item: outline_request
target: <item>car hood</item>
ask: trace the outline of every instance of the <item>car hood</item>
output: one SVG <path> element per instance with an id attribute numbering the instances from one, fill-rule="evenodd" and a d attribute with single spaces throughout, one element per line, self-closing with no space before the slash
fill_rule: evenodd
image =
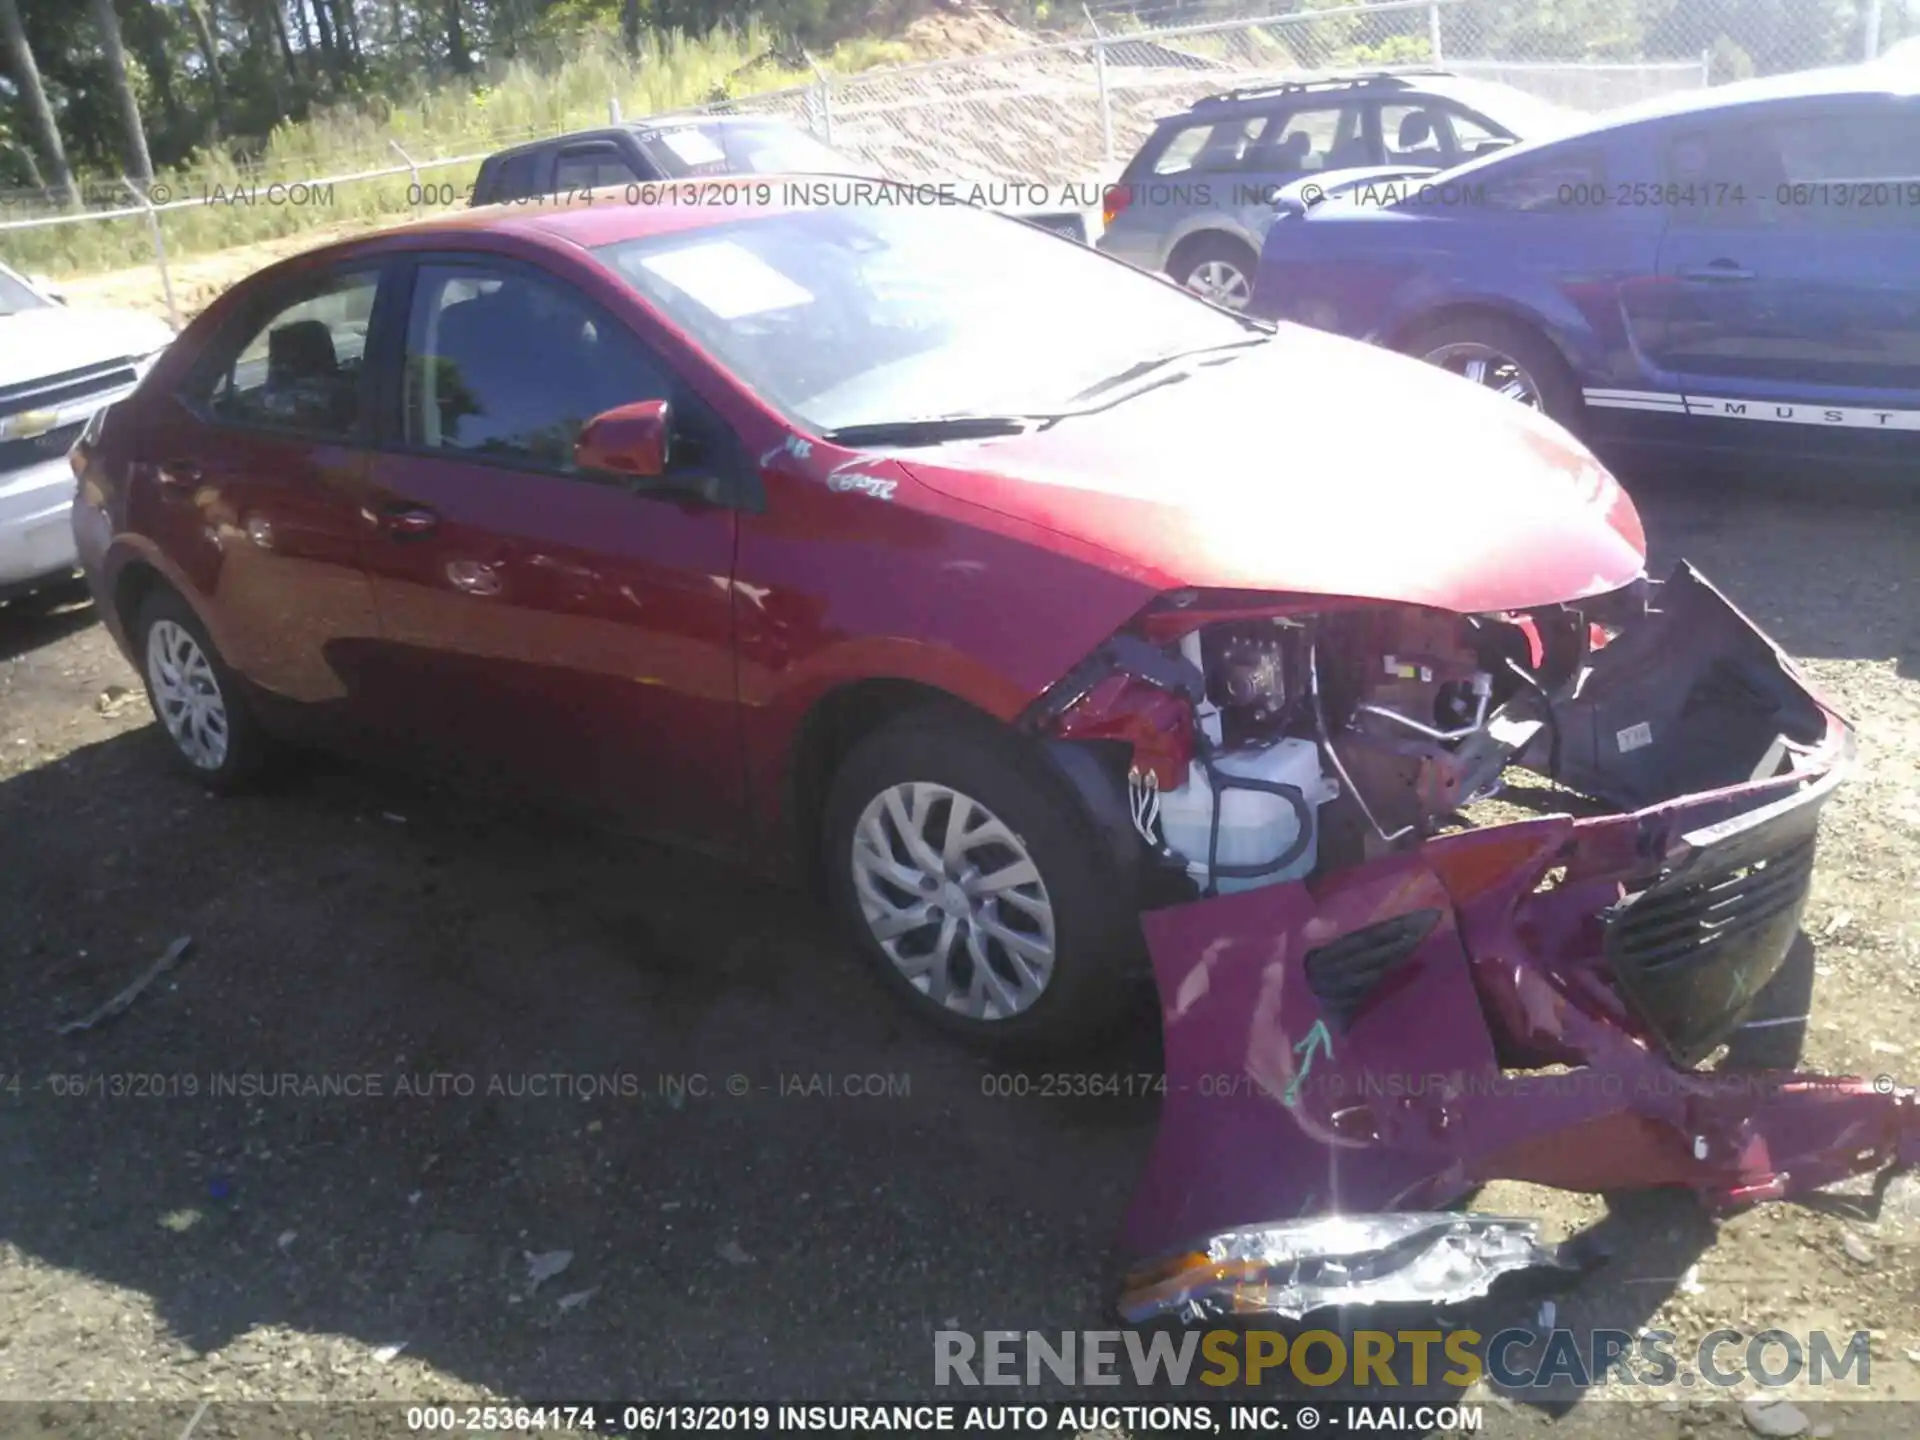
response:
<path id="1" fill-rule="evenodd" d="M 0 390 L 76 370 L 147 356 L 172 341 L 173 332 L 163 321 L 132 311 L 71 309 L 57 304 L 0 316 Z"/>
<path id="2" fill-rule="evenodd" d="M 912 476 L 935 491 L 1101 547 L 1124 569 L 1161 588 L 1211 587 L 1371 598 L 1478 613 L 1567 601 L 1619 588 L 1644 573 L 1645 538 L 1633 504 L 1602 465 L 1561 426 L 1506 398 L 1412 359 L 1300 327 L 1284 325 L 1272 339 L 1104 409 L 1025 434 L 898 452 Z"/>

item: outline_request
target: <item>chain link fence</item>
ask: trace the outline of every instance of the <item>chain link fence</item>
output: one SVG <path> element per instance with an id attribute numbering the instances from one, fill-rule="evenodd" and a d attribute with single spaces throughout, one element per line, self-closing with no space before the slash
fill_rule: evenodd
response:
<path id="1" fill-rule="evenodd" d="M 836 147 L 898 173 L 951 179 L 1060 183 L 1108 173 L 1143 141 L 1158 118 L 1216 92 L 1346 70 L 1434 66 L 1514 86 L 1555 104 L 1596 112 L 1680 89 L 1863 60 L 1920 31 L 1920 7 L 1911 0 L 1386 0 L 1382 3 L 1252 0 L 1100 0 L 1081 7 L 1069 39 L 988 55 L 866 72 L 728 103 L 714 108 L 777 114 L 807 125 Z"/>

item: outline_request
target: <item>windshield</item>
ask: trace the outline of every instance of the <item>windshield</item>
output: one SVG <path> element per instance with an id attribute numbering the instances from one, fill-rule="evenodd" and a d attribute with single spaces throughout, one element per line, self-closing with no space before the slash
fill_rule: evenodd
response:
<path id="1" fill-rule="evenodd" d="M 834 173 L 862 168 L 794 126 L 771 121 L 676 126 L 639 133 L 640 146 L 668 179 L 679 179 L 717 174 Z"/>
<path id="2" fill-rule="evenodd" d="M 1024 223 L 959 205 L 901 205 L 793 210 L 597 247 L 598 256 L 764 399 L 816 432 L 936 416 L 1055 413 L 1147 362 L 1257 339 L 1267 328 L 1235 317 L 1143 273 Z"/>
<path id="3" fill-rule="evenodd" d="M 0 316 L 47 305 L 47 301 L 4 267 L 0 267 Z"/>

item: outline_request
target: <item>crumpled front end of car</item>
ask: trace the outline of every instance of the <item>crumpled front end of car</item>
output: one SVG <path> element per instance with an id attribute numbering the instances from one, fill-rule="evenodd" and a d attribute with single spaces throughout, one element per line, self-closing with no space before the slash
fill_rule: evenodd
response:
<path id="1" fill-rule="evenodd" d="M 1561 1262 L 1532 1222 L 1451 1209 L 1484 1183 L 1503 1178 L 1589 1191 L 1684 1185 L 1719 1206 L 1779 1198 L 1920 1155 L 1913 1096 L 1881 1082 L 1710 1067 L 1795 944 L 1814 862 L 1818 817 L 1852 758 L 1852 732 L 1787 656 L 1685 564 L 1667 580 L 1522 614 L 1471 616 L 1369 602 L 1184 592 L 1157 603 L 1046 697 L 1029 720 L 1039 733 L 1098 755 L 1124 790 L 1142 862 L 1143 926 L 1162 1003 L 1167 1086 L 1156 1149 L 1127 1219 L 1122 1314 L 1135 1321 L 1257 1313 L 1296 1317 L 1327 1304 L 1465 1299 L 1510 1271 Z"/>

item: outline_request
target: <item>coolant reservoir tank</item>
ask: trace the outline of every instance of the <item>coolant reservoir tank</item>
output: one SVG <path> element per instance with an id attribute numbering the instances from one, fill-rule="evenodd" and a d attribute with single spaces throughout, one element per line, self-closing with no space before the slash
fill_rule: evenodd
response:
<path id="1" fill-rule="evenodd" d="M 1312 872 L 1317 858 L 1317 808 L 1338 793 L 1322 774 L 1318 747 L 1308 740 L 1284 739 L 1268 747 L 1242 749 L 1214 756 L 1214 769 L 1225 776 L 1294 787 L 1304 799 L 1304 815 L 1283 795 L 1225 783 L 1216 791 L 1199 759 L 1190 763 L 1186 785 L 1160 795 L 1159 818 L 1164 842 L 1187 862 L 1187 874 L 1205 891 L 1210 879 L 1209 840 L 1216 802 L 1220 811 L 1216 859 L 1220 867 L 1267 866 L 1285 858 L 1285 863 L 1267 873 L 1249 877 L 1220 874 L 1217 889 L 1221 894 L 1300 879 Z"/>

